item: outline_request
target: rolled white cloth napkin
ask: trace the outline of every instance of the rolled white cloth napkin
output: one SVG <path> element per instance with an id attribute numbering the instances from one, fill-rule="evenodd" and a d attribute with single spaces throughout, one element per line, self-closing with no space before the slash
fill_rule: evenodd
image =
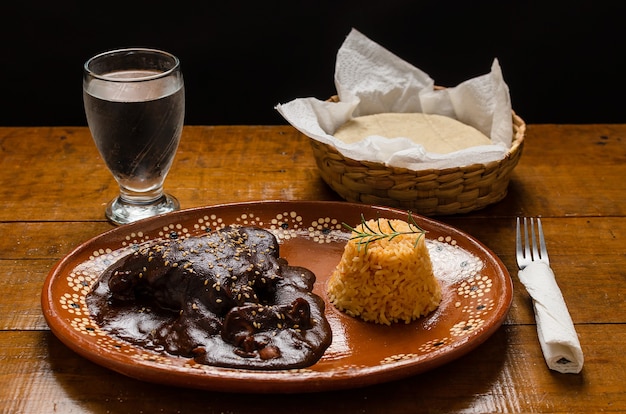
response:
<path id="1" fill-rule="evenodd" d="M 521 283 L 525 286 L 533 301 L 539 341 L 547 364 L 549 368 L 562 373 L 579 373 L 583 368 L 584 358 L 581 346 L 570 315 L 561 292 L 557 284 L 553 271 L 545 262 L 533 262 L 518 273 Z"/>

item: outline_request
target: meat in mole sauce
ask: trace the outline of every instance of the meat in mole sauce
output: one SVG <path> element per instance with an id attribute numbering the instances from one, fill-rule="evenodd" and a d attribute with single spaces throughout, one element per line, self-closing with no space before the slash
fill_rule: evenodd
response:
<path id="1" fill-rule="evenodd" d="M 291 266 L 279 256 L 279 244 L 272 233 L 261 228 L 232 226 L 197 237 L 186 237 L 141 246 L 136 252 L 121 259 L 106 270 L 86 298 L 90 313 L 102 329 L 124 340 L 146 348 L 192 358 L 198 363 L 224 367 L 254 369 L 289 369 L 309 366 L 319 360 L 331 341 L 331 330 L 325 317 L 323 300 L 312 292 L 315 276 L 309 269 Z"/>

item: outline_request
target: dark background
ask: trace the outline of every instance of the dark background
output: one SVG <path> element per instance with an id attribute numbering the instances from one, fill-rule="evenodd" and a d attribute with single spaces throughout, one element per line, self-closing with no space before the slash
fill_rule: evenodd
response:
<path id="1" fill-rule="evenodd" d="M 624 86 L 626 39 L 626 1 L 410 1 L 406 0 L 354 1 L 161 1 L 92 2 L 83 0 L 35 1 L 8 0 L 0 5 L 1 106 L 0 125 L 85 125 L 81 89 L 82 63 L 90 56 L 111 48 L 138 46 L 161 48 L 176 54 L 181 60 L 186 84 L 187 102 L 186 124 L 285 124 L 273 106 L 300 97 L 326 98 L 335 93 L 333 78 L 336 53 L 352 27 L 429 74 L 438 85 L 449 86 L 488 72 L 494 58 L 498 58 L 510 90 L 514 109 L 529 123 L 625 123 Z"/>

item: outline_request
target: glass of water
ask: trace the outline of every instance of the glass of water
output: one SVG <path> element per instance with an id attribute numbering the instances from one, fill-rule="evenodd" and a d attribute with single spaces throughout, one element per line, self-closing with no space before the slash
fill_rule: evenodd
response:
<path id="1" fill-rule="evenodd" d="M 100 154 L 119 185 L 121 193 L 106 206 L 106 218 L 117 224 L 124 224 L 180 209 L 178 199 L 163 192 L 163 184 L 173 161 L 180 139 L 184 121 L 185 107 L 184 84 L 179 59 L 175 56 L 163 51 L 141 48 L 132 48 L 109 51 L 93 56 L 84 64 L 83 79 L 83 101 L 89 129 Z"/>

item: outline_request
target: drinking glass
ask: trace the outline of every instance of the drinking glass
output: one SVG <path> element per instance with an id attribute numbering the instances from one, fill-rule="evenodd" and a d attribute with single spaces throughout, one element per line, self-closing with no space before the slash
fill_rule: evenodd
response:
<path id="1" fill-rule="evenodd" d="M 117 224 L 126 224 L 145 218 L 177 210 L 180 206 L 177 198 L 163 192 L 163 185 L 177 150 L 183 126 L 185 109 L 184 84 L 179 60 L 175 55 L 159 50 L 140 48 L 109 50 L 85 61 L 83 75 L 83 101 L 89 129 L 101 156 L 119 185 L 120 194 L 107 205 L 105 214 L 108 219 Z"/>

